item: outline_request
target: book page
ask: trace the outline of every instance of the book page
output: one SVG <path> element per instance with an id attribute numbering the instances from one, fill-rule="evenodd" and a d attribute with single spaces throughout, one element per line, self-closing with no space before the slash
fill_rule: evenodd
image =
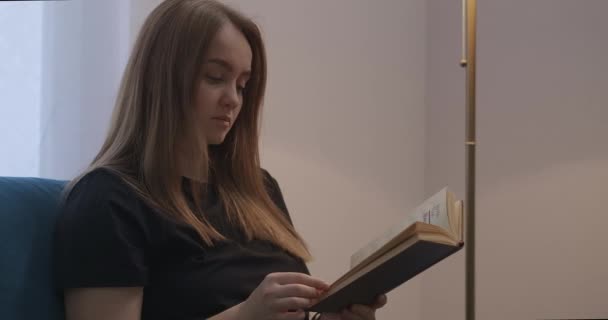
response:
<path id="1" fill-rule="evenodd" d="M 451 230 L 448 214 L 448 205 L 447 201 L 448 197 L 448 192 L 447 188 L 443 188 L 443 189 L 428 199 L 411 213 L 409 217 L 410 219 L 439 226 L 447 230 Z"/>
<path id="2" fill-rule="evenodd" d="M 416 222 L 415 220 L 408 216 L 401 221 L 397 223 L 392 227 L 387 230 L 380 236 L 376 238 L 370 242 L 364 247 L 358 250 L 353 254 L 351 255 L 350 268 L 352 268 L 357 265 L 378 250 L 386 244 L 392 239 L 409 226 Z"/>
<path id="3" fill-rule="evenodd" d="M 426 200 L 425 202 L 413 210 L 413 212 L 406 216 L 400 221 L 381 235 L 351 255 L 350 268 L 354 267 L 363 261 L 385 245 L 392 239 L 409 226 L 416 222 L 422 222 L 435 225 L 450 231 L 450 223 L 448 215 L 448 189 L 446 187 Z"/>

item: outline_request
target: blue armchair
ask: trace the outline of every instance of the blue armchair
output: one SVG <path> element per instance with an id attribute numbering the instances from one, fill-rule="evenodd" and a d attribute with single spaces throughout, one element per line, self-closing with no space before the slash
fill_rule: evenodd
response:
<path id="1" fill-rule="evenodd" d="M 62 190 L 66 183 L 62 181 L 32 178 L 22 178 L 0 177 L 0 319 L 15 320 L 64 320 L 63 304 L 61 296 L 53 284 L 51 256 L 52 250 L 52 236 Z"/>

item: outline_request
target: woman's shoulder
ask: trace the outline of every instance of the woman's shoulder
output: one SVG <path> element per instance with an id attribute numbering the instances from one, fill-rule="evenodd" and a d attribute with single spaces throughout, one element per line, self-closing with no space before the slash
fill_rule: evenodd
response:
<path id="1" fill-rule="evenodd" d="M 266 190 L 271 196 L 273 198 L 277 197 L 277 193 L 281 193 L 280 187 L 278 182 L 275 178 L 267 169 L 263 168 L 261 168 L 261 170 Z"/>
<path id="2" fill-rule="evenodd" d="M 142 239 L 148 239 L 148 230 L 155 225 L 149 211 L 135 191 L 117 174 L 107 169 L 95 169 L 83 175 L 68 192 L 58 217 L 56 229 L 58 234 L 65 239 L 73 239 L 65 234 L 74 234 L 74 241 L 79 241 L 87 236 L 105 241 L 112 235 L 123 237 L 126 232 Z"/>
<path id="3" fill-rule="evenodd" d="M 86 173 L 79 178 L 77 182 L 74 186 L 72 190 L 87 188 L 92 186 L 98 190 L 102 190 L 121 189 L 126 187 L 126 186 L 119 174 L 108 168 L 100 167 L 101 168 L 96 168 Z"/>
<path id="4" fill-rule="evenodd" d="M 265 183 L 267 187 L 272 186 L 278 186 L 278 183 L 276 179 L 268 170 L 264 168 L 260 168 Z"/>
<path id="5" fill-rule="evenodd" d="M 278 182 L 266 169 L 262 168 L 266 190 L 271 199 L 275 204 L 287 217 L 291 223 L 291 218 L 290 218 L 288 209 L 282 192 Z"/>
<path id="6" fill-rule="evenodd" d="M 134 195 L 131 188 L 126 183 L 119 175 L 119 174 L 108 168 L 96 168 L 86 173 L 80 177 L 78 179 L 68 192 L 66 200 L 69 201 L 77 197 L 87 196 L 95 198 L 103 198 L 109 195 Z"/>
<path id="7" fill-rule="evenodd" d="M 80 209 L 84 207 L 90 209 L 105 207 L 113 203 L 118 203 L 125 204 L 132 203 L 138 199 L 137 195 L 134 190 L 119 175 L 119 174 L 108 168 L 96 168 L 81 176 L 67 192 L 64 203 L 64 208 L 68 209 L 76 207 Z"/>
<path id="8" fill-rule="evenodd" d="M 154 226 L 139 203 L 136 196 L 123 181 L 121 177 L 107 169 L 95 169 L 81 176 L 71 189 L 56 220 L 54 236 L 54 256 L 55 270 L 59 286 L 63 288 L 86 287 L 143 286 L 147 284 L 148 274 L 145 256 L 152 251 Z"/>

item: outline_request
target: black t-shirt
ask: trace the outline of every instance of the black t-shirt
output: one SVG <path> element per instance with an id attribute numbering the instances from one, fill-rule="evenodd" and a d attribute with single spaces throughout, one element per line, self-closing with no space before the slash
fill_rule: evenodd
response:
<path id="1" fill-rule="evenodd" d="M 212 316 L 245 300 L 267 274 L 274 272 L 309 272 L 304 262 L 269 242 L 260 240 L 246 241 L 240 229 L 231 226 L 212 185 L 203 201 L 203 210 L 209 222 L 230 239 L 211 246 L 205 245 L 193 228 L 157 211 L 144 203 L 118 176 L 104 169 L 97 169 L 84 177 L 72 190 L 59 217 L 56 230 L 54 259 L 56 280 L 59 288 L 104 287 L 119 287 L 140 286 L 144 287 L 142 314 L 143 320 L 162 319 L 202 319 Z M 264 170 L 267 191 L 278 207 L 289 217 L 280 189 L 275 179 Z"/>

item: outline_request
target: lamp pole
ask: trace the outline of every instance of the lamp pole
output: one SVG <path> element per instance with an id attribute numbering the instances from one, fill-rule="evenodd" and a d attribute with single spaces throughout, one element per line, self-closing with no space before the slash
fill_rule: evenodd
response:
<path id="1" fill-rule="evenodd" d="M 465 264 L 465 287 L 466 320 L 475 320 L 475 247 L 475 184 L 476 172 L 475 168 L 476 144 L 476 45 L 477 9 L 476 0 L 462 0 L 463 24 L 462 33 L 463 41 L 462 48 L 463 52 L 462 59 L 460 63 L 462 67 L 466 69 L 466 116 L 465 149 L 465 183 L 466 187 L 465 194 L 465 243 L 466 247 Z"/>

